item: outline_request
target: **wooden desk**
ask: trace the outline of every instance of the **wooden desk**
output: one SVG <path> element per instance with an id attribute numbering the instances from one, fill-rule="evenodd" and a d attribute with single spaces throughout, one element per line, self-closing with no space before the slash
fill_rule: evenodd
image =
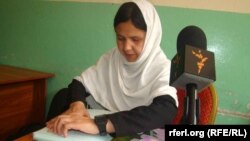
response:
<path id="1" fill-rule="evenodd" d="M 33 133 L 29 133 L 31 134 L 28 134 L 13 141 L 36 141 L 34 140 L 33 139 Z"/>
<path id="2" fill-rule="evenodd" d="M 18 132 L 20 128 L 21 128 L 32 123 L 43 123 L 45 120 L 45 107 L 46 85 L 46 79 L 52 77 L 54 74 L 36 71 L 28 69 L 15 67 L 4 65 L 0 65 L 0 141 L 4 140 L 11 134 Z"/>

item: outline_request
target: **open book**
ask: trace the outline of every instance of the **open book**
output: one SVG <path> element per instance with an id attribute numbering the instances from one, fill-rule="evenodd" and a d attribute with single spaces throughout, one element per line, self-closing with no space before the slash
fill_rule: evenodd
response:
<path id="1" fill-rule="evenodd" d="M 63 137 L 55 134 L 51 132 L 48 132 L 48 129 L 45 127 L 33 133 L 33 139 L 39 141 L 108 141 L 112 140 L 112 137 L 109 135 L 104 136 L 96 135 L 85 134 L 85 133 L 77 131 L 69 131 L 67 137 Z M 111 112 L 109 111 L 97 109 L 90 109 L 88 110 L 91 117 L 94 118 L 94 116 L 99 115 L 106 114 L 110 114 Z"/>

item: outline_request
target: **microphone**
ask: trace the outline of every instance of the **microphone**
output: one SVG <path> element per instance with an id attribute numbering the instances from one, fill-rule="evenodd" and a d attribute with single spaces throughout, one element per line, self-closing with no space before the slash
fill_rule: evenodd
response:
<path id="1" fill-rule="evenodd" d="M 171 61 L 171 68 L 170 85 L 176 87 L 174 88 L 182 89 L 186 90 L 185 104 L 184 117 L 183 122 L 193 125 L 193 124 L 197 124 L 199 115 L 199 100 L 197 94 L 216 80 L 215 69 L 215 64 L 214 53 L 207 50 L 207 40 L 204 32 L 197 26 L 192 25 L 188 26 L 181 30 L 177 38 L 177 53 Z"/>

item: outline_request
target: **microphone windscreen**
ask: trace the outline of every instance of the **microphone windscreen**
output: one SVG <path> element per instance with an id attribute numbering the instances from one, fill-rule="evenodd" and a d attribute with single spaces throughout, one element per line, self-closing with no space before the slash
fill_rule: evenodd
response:
<path id="1" fill-rule="evenodd" d="M 186 45 L 194 46 L 195 47 L 205 50 L 207 49 L 207 42 L 205 34 L 202 29 L 196 26 L 192 25 L 190 26 L 188 26 L 181 30 L 179 34 L 178 33 L 177 42 L 177 52 L 179 53 L 183 51 Z"/>

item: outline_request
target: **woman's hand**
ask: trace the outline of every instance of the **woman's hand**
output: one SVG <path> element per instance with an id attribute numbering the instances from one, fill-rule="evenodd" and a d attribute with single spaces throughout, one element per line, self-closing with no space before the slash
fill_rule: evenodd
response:
<path id="1" fill-rule="evenodd" d="M 85 108 L 84 103 L 81 102 L 81 101 L 78 101 L 71 103 L 69 109 L 64 112 L 63 115 L 69 115 L 74 114 L 83 116 L 90 117 L 87 109 Z"/>
<path id="2" fill-rule="evenodd" d="M 48 130 L 54 133 L 62 136 L 67 137 L 68 133 L 69 130 L 71 129 L 80 131 L 85 133 L 92 134 L 98 134 L 99 132 L 99 131 L 93 119 L 89 118 L 91 117 L 81 116 L 76 114 L 73 114 L 69 115 L 61 115 L 53 119 L 47 123 Z"/>
<path id="3" fill-rule="evenodd" d="M 75 102 L 71 104 L 69 109 L 60 115 L 54 118 L 47 122 L 47 128 L 52 132 L 59 135 L 64 136 L 66 137 L 69 129 L 79 130 L 80 131 L 91 134 L 96 134 L 98 133 L 98 129 L 93 120 L 94 119 L 91 119 L 87 110 L 82 102 Z"/>

